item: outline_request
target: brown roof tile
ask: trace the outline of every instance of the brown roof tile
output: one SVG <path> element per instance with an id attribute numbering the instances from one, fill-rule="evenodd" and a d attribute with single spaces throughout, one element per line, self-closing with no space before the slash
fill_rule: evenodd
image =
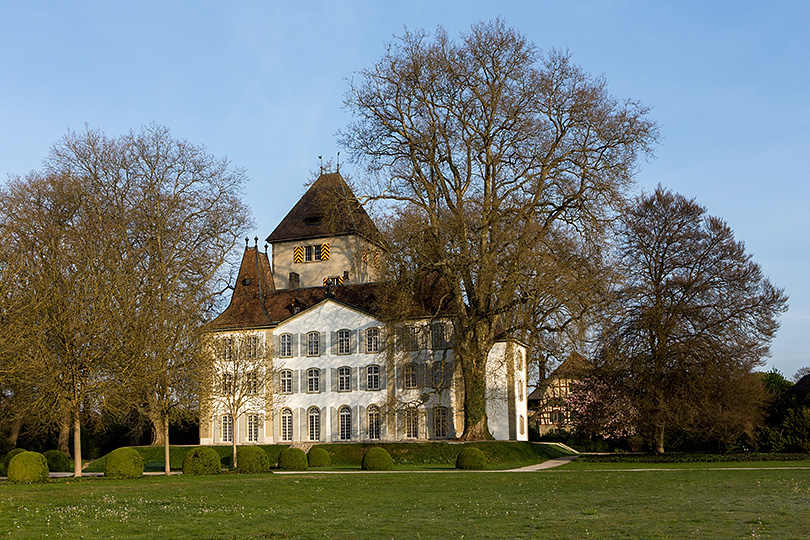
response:
<path id="1" fill-rule="evenodd" d="M 243 257 L 231 301 L 226 310 L 208 325 L 210 329 L 216 329 L 236 327 L 255 327 L 268 326 L 273 323 L 259 298 L 265 297 L 265 301 L 275 288 L 267 253 L 261 253 L 256 247 L 246 247 Z"/>
<path id="2" fill-rule="evenodd" d="M 268 237 L 266 241 L 272 243 L 309 238 L 355 234 L 362 236 L 378 244 L 382 244 L 382 236 L 376 226 L 339 173 L 322 174 L 310 187 L 307 191 Z"/>

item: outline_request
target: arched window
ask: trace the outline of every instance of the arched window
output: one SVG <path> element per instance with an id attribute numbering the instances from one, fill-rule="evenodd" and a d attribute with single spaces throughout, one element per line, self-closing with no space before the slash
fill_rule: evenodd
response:
<path id="1" fill-rule="evenodd" d="M 347 406 L 342 406 L 339 410 L 339 440 L 344 441 L 351 440 L 351 425 L 352 421 L 351 416 L 351 409 Z"/>
<path id="2" fill-rule="evenodd" d="M 253 413 L 247 415 L 247 440 L 250 442 L 257 442 L 259 438 L 259 432 L 260 418 L 258 414 L 251 414 Z"/>
<path id="3" fill-rule="evenodd" d="M 292 385 L 293 377 L 292 370 L 286 369 L 280 372 L 280 392 L 286 394 L 292 393 Z"/>
<path id="4" fill-rule="evenodd" d="M 351 391 L 351 367 L 341 367 L 337 369 L 338 381 L 338 391 L 344 392 L 347 391 Z"/>
<path id="5" fill-rule="evenodd" d="M 448 411 L 446 407 L 442 406 L 435 406 L 433 409 L 433 419 L 434 437 L 439 438 L 446 438 L 448 430 Z"/>
<path id="6" fill-rule="evenodd" d="M 380 367 L 377 365 L 370 365 L 366 367 L 367 371 L 367 390 L 380 390 Z"/>
<path id="7" fill-rule="evenodd" d="M 416 408 L 410 408 L 405 411 L 404 423 L 405 431 L 405 438 L 418 438 L 418 412 Z"/>
<path id="8" fill-rule="evenodd" d="M 292 357 L 292 344 L 293 338 L 292 334 L 287 333 L 280 335 L 279 344 L 279 357 L 285 358 Z"/>
<path id="9" fill-rule="evenodd" d="M 293 417 L 291 409 L 287 408 L 283 408 L 281 412 L 281 441 L 288 442 L 292 441 L 293 427 Z"/>
<path id="10" fill-rule="evenodd" d="M 308 412 L 308 430 L 309 440 L 314 441 L 320 440 L 320 433 L 321 427 L 320 416 L 320 410 L 316 407 L 311 407 Z"/>
<path id="11" fill-rule="evenodd" d="M 346 354 L 350 354 L 351 351 L 350 346 L 350 331 L 347 329 L 342 329 L 337 332 L 337 353 L 345 355 Z"/>
<path id="12" fill-rule="evenodd" d="M 368 408 L 367 414 L 368 418 L 368 438 L 372 440 L 378 440 L 381 438 L 380 421 L 380 409 L 375 405 L 373 405 Z"/>

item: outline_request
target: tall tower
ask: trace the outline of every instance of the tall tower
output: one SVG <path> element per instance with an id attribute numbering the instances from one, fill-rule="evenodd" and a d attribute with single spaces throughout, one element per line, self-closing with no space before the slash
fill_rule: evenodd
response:
<path id="1" fill-rule="evenodd" d="M 318 287 L 330 284 L 334 285 L 370 283 L 379 280 L 379 269 L 383 248 L 382 235 L 339 173 L 328 173 L 319 177 L 268 237 L 266 241 L 272 245 L 273 274 L 276 286 L 281 289 Z"/>

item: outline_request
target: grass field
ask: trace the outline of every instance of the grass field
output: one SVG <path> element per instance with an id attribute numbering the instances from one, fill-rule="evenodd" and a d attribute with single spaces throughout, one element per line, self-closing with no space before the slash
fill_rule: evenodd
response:
<path id="1" fill-rule="evenodd" d="M 328 474 L 313 472 L 303 474 L 225 475 L 214 477 L 148 477 L 130 482 L 101 479 L 63 480 L 35 486 L 0 485 L 0 539 L 42 538 L 303 539 L 451 538 L 568 539 L 806 538 L 810 532 L 810 469 L 711 470 L 692 468 L 638 472 L 615 470 L 590 470 L 574 464 L 535 473 L 491 472 L 460 472 Z M 807 465 L 801 462 L 769 462 L 770 467 Z"/>

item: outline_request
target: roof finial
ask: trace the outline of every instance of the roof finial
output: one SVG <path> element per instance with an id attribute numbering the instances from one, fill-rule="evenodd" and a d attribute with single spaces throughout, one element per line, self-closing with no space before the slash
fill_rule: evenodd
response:
<path id="1" fill-rule="evenodd" d="M 340 171 L 340 151 L 338 151 L 337 154 L 337 169 L 336 171 L 339 175 Z"/>
<path id="2" fill-rule="evenodd" d="M 323 160 L 322 155 L 319 155 L 318 157 L 320 161 L 320 174 L 323 175 L 324 171 L 323 164 Z"/>
<path id="3" fill-rule="evenodd" d="M 256 249 L 258 246 L 258 237 L 256 237 L 258 236 L 254 237 L 254 241 Z"/>
<path id="4" fill-rule="evenodd" d="M 266 254 L 268 249 L 268 245 L 266 242 L 264 245 L 264 250 Z"/>
<path id="5" fill-rule="evenodd" d="M 247 236 L 245 239 L 246 244 L 246 248 L 249 247 L 249 239 Z"/>

